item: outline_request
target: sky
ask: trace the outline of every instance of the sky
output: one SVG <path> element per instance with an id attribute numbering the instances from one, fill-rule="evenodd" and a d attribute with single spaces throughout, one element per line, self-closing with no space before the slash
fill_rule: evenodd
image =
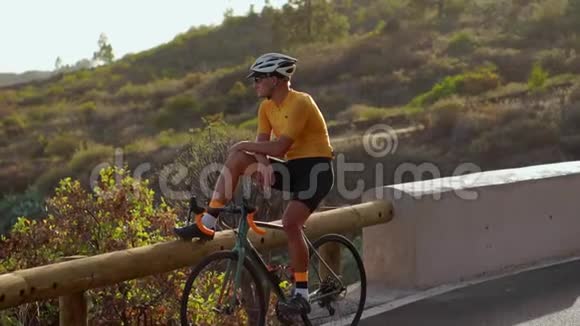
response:
<path id="1" fill-rule="evenodd" d="M 256 12 L 260 11 L 266 1 L 262 0 L 103 0 L 96 1 L 75 0 L 0 0 L 0 73 L 19 73 L 32 70 L 54 70 L 56 57 L 61 57 L 63 64 L 73 64 L 82 59 L 92 57 L 93 52 L 97 50 L 97 42 L 101 33 L 105 33 L 113 49 L 115 58 L 120 58 L 129 53 L 136 53 L 170 41 L 178 34 L 185 32 L 194 26 L 219 24 L 223 19 L 224 12 L 229 8 L 233 9 L 234 15 L 246 14 L 253 3 Z M 286 0 L 270 0 L 271 5 L 279 8 Z"/>

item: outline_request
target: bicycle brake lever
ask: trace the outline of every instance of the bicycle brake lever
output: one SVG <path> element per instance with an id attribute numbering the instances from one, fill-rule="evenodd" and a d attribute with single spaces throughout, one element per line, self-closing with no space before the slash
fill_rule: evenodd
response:
<path id="1" fill-rule="evenodd" d="M 190 199 L 188 217 L 188 222 L 192 221 L 191 220 L 191 214 L 193 213 L 196 215 L 203 213 L 205 210 L 204 208 L 198 206 L 196 196 L 194 195 L 192 195 Z"/>
<path id="2" fill-rule="evenodd" d="M 245 210 L 248 214 L 254 213 L 256 210 L 256 208 L 250 205 L 249 204 L 247 198 L 243 198 L 242 203 Z"/>

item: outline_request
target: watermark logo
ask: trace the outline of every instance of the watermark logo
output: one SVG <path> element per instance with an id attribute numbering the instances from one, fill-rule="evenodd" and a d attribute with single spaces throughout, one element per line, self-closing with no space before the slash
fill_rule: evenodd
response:
<path id="1" fill-rule="evenodd" d="M 450 177 L 442 177 L 443 173 L 439 166 L 430 162 L 420 162 L 398 161 L 394 155 L 399 146 L 397 130 L 385 124 L 378 124 L 369 128 L 361 137 L 367 156 L 354 159 L 346 153 L 338 153 L 332 163 L 334 178 L 333 191 L 345 200 L 357 200 L 368 190 L 372 188 L 382 191 L 387 180 L 393 185 L 401 185 L 395 189 L 395 199 L 401 198 L 405 192 L 423 196 L 432 196 L 437 200 L 441 198 L 441 192 L 452 191 L 463 200 L 474 200 L 478 198 L 478 194 L 474 187 L 480 176 L 481 169 L 476 164 L 470 163 L 458 164 Z M 189 192 L 183 189 L 183 185 L 195 175 L 197 180 L 190 180 L 207 198 L 213 194 L 213 181 L 221 172 L 225 181 L 225 191 L 230 199 L 236 191 L 232 185 L 240 183 L 233 181 L 233 174 L 223 162 L 214 162 L 206 165 L 199 171 L 191 171 L 184 164 L 176 162 L 163 166 L 157 175 L 158 180 L 150 180 L 158 183 L 158 188 L 163 196 L 170 199 L 184 200 L 188 198 Z M 322 167 L 313 167 L 306 175 L 292 176 L 287 166 L 280 165 L 276 172 L 284 189 L 290 189 L 290 178 L 302 177 L 309 178 L 309 189 L 303 189 L 305 194 L 314 194 L 318 186 L 319 179 L 317 177 Z M 151 171 L 152 165 L 146 162 L 133 167 L 132 175 L 136 182 L 140 181 L 147 172 Z M 93 188 L 97 184 L 100 169 L 111 166 L 111 163 L 100 163 L 91 170 L 90 183 Z M 123 149 L 115 149 L 114 166 L 124 167 Z M 256 164 L 250 164 L 243 173 L 235 172 L 242 177 L 254 175 L 257 170 Z M 264 197 L 269 199 L 273 193 L 265 186 Z M 283 199 L 289 199 L 289 193 L 282 192 Z M 117 183 L 121 181 L 118 175 Z M 246 189 L 246 193 L 251 191 Z"/>
<path id="2" fill-rule="evenodd" d="M 383 157 L 390 154 L 394 154 L 398 147 L 398 138 L 396 130 L 385 124 L 378 124 L 367 129 L 363 136 L 363 145 L 367 153 L 371 156 L 375 158 Z"/>

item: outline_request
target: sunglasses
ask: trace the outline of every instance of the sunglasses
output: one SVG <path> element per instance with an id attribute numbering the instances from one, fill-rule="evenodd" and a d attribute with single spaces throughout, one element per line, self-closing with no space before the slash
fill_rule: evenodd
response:
<path id="1" fill-rule="evenodd" d="M 257 77 L 253 77 L 253 82 L 255 83 L 259 83 L 264 79 L 270 77 L 268 76 L 261 76 Z"/>

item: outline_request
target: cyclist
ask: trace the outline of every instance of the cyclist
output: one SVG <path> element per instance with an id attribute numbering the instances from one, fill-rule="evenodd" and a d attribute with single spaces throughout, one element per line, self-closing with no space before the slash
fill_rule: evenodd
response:
<path id="1" fill-rule="evenodd" d="M 332 165 L 333 153 L 324 117 L 314 100 L 309 94 L 297 91 L 290 87 L 290 80 L 296 69 L 297 59 L 280 53 L 265 53 L 252 64 L 248 78 L 252 78 L 257 96 L 263 99 L 258 110 L 258 126 L 256 142 L 243 141 L 233 145 L 215 186 L 207 211 L 202 218 L 204 226 L 214 229 L 218 215 L 212 208 L 221 208 L 231 200 L 240 176 L 257 174 L 258 179 L 264 187 L 269 187 L 290 193 L 291 197 L 282 217 L 283 226 L 288 239 L 288 250 L 294 274 L 293 293 L 288 305 L 279 307 L 288 313 L 297 314 L 311 312 L 308 300 L 308 254 L 307 245 L 301 235 L 301 228 L 307 219 L 333 187 L 334 173 Z M 202 232 L 195 223 L 185 227 L 175 229 L 176 234 L 187 240 L 198 238 L 207 239 L 211 237 Z"/>

